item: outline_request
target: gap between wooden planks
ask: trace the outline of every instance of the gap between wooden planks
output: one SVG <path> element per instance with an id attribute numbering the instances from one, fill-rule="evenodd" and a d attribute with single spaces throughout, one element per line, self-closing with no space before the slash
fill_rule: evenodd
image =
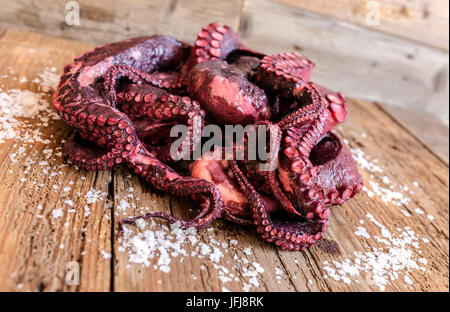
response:
<path id="1" fill-rule="evenodd" d="M 419 43 L 435 47 L 443 50 L 448 51 L 449 37 L 448 29 L 449 25 L 449 2 L 445 0 L 412 0 L 408 1 L 388 0 L 369 1 L 357 0 L 337 0 L 333 1 L 319 0 L 314 1 L 302 0 L 274 0 L 294 7 L 307 10 L 342 20 L 379 31 L 381 31 Z M 379 24 L 369 25 L 366 19 L 373 20 L 378 12 Z"/>
<path id="2" fill-rule="evenodd" d="M 118 250 L 119 245 L 111 234 L 116 233 L 118 218 L 111 211 L 116 211 L 120 201 L 125 199 L 139 207 L 150 205 L 152 209 L 171 211 L 180 217 L 189 215 L 184 201 L 154 191 L 124 167 L 116 167 L 112 171 L 90 173 L 67 166 L 60 167 L 61 174 L 53 177 L 44 175 L 37 165 L 22 183 L 20 179 L 24 172 L 23 157 L 15 164 L 9 156 L 17 151 L 21 143 L 8 142 L 0 145 L 0 281 L 0 290 L 49 291 L 53 290 L 140 291 L 221 291 L 221 285 L 217 271 L 210 266 L 202 271 L 200 259 L 189 257 L 181 263 L 174 261 L 169 274 L 129 263 L 126 254 Z M 411 186 L 413 181 L 418 181 L 420 186 L 411 197 L 412 207 L 401 207 L 410 211 L 412 217 L 405 217 L 400 211 L 400 207 L 388 207 L 377 197 L 369 198 L 364 191 L 343 206 L 332 209 L 331 227 L 319 245 L 303 253 L 283 252 L 259 239 L 254 230 L 219 221 L 212 224 L 215 240 L 238 239 L 239 245 L 230 247 L 222 262 L 231 261 L 234 254 L 242 255 L 245 247 L 252 247 L 251 260 L 259 263 L 265 268 L 260 287 L 251 290 L 272 291 L 377 291 L 378 289 L 364 280 L 348 285 L 330 278 L 324 279 L 323 261 L 341 260 L 352 255 L 355 250 L 361 251 L 381 246 L 376 240 L 358 237 L 354 233 L 360 221 L 370 212 L 389 229 L 410 226 L 419 237 L 427 237 L 432 242 L 421 247 L 424 256 L 429 260 L 427 272 L 411 272 L 414 283 L 411 290 L 400 279 L 388 286 L 386 290 L 401 291 L 448 291 L 448 166 L 431 153 L 415 138 L 401 127 L 388 115 L 370 102 L 350 100 L 350 120 L 338 130 L 350 143 L 350 147 L 359 147 L 368 155 L 379 160 L 386 173 L 398 184 Z M 11 65 L 18 76 L 34 77 L 50 59 L 59 71 L 78 54 L 90 48 L 88 45 L 8 29 L 0 40 L 0 57 L 2 76 Z M 44 136 L 51 139 L 51 144 L 36 143 L 26 147 L 26 155 L 35 158 L 37 163 L 44 158 L 43 149 L 57 149 L 70 130 L 59 120 L 41 130 Z M 68 261 L 78 261 L 81 265 L 80 286 L 68 286 L 64 281 Z M 85 217 L 82 207 L 86 204 L 84 195 L 92 188 L 109 194 L 91 206 L 91 216 Z M 65 208 L 64 216 L 56 221 L 52 219 L 52 210 L 63 206 L 66 199 L 73 199 L 77 212 L 70 215 Z M 2 79 L 3 89 L 20 88 L 34 89 L 32 84 L 19 85 L 17 81 Z M 61 157 L 53 156 L 48 161 L 54 169 L 65 163 Z M 242 282 L 227 283 L 228 290 L 242 290 Z M 131 206 L 123 212 L 127 215 L 137 215 L 139 211 Z M 273 267 L 279 267 L 283 273 L 279 284 Z M 62 190 L 69 181 L 75 181 L 69 193 Z M 104 209 L 107 197 L 114 201 L 111 209 Z M 425 210 L 425 215 L 414 214 L 415 206 Z M 46 185 L 35 193 L 34 182 Z M 367 229 L 375 233 L 380 230 L 368 223 Z M 360 170 L 366 181 L 370 179 L 370 173 Z M 201 235 L 205 241 L 211 233 L 204 230 Z M 129 187 L 133 187 L 133 198 L 127 198 Z M 435 218 L 432 222 L 425 217 L 431 213 Z M 197 280 L 192 280 L 192 274 L 199 276 Z M 103 255 L 112 253 L 110 260 Z M 37 205 L 42 205 L 42 211 L 37 210 Z"/>

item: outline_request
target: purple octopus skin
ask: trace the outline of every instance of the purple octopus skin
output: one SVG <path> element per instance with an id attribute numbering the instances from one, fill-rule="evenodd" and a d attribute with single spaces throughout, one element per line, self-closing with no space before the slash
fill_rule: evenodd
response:
<path id="1" fill-rule="evenodd" d="M 229 64 L 225 61 L 215 60 L 209 60 L 198 64 L 190 71 L 187 80 L 187 90 L 190 95 L 198 100 L 208 116 L 209 116 L 217 123 L 226 125 L 233 124 L 239 124 L 243 125 L 252 124 L 260 120 L 266 120 L 270 119 L 270 109 L 267 97 L 264 91 L 256 85 L 246 79 L 246 73 L 237 66 Z"/>
<path id="2" fill-rule="evenodd" d="M 349 150 L 333 129 L 346 120 L 348 110 L 344 96 L 309 81 L 314 64 L 305 57 L 296 53 L 265 55 L 251 50 L 244 45 L 230 27 L 213 23 L 203 27 L 193 46 L 166 36 L 141 37 L 99 47 L 82 55 L 66 66 L 52 102 L 61 118 L 75 130 L 64 145 L 68 161 L 87 170 L 104 170 L 123 163 L 157 189 L 178 196 L 191 196 L 201 210 L 193 219 L 183 220 L 166 213 L 155 211 L 144 215 L 119 220 L 120 232 L 124 224 L 134 224 L 137 219 L 162 218 L 170 222 L 179 222 L 183 228 L 207 226 L 217 218 L 223 218 L 240 224 L 253 225 L 262 238 L 284 249 L 303 250 L 315 244 L 329 226 L 330 206 L 342 204 L 361 190 L 363 183 Z M 258 170 L 260 161 L 216 160 L 211 152 L 187 164 L 170 157 L 169 149 L 174 139 L 169 136 L 170 128 L 178 123 L 188 126 L 188 134 L 183 144 L 193 150 L 200 143 L 198 139 L 205 123 L 232 124 L 278 125 L 278 130 L 271 134 L 275 142 L 275 155 L 279 156 L 276 170 L 263 172 Z M 200 127 L 193 127 L 194 120 L 200 120 Z"/>

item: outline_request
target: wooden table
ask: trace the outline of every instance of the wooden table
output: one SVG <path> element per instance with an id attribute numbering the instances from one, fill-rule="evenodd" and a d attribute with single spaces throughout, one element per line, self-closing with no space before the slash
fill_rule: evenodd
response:
<path id="1" fill-rule="evenodd" d="M 215 261 L 190 254 L 200 242 L 186 243 L 182 246 L 190 255 L 173 257 L 168 274 L 151 258 L 149 266 L 129 262 L 129 252 L 122 250 L 123 244 L 116 240 L 117 222 L 124 215 L 138 215 L 148 207 L 152 210 L 172 211 L 176 215 L 188 217 L 193 204 L 156 192 L 124 167 L 119 166 L 104 172 L 93 173 L 67 166 L 62 156 L 61 146 L 71 130 L 60 120 L 31 118 L 19 118 L 28 133 L 35 131 L 41 139 L 25 142 L 19 137 L 0 143 L 0 283 L 0 291 L 217 291 L 225 290 L 280 291 L 382 291 L 376 276 L 386 277 L 389 272 L 372 274 L 361 269 L 355 276 L 339 273 L 339 264 L 352 263 L 358 258 L 371 269 L 375 261 L 366 259 L 373 252 L 380 251 L 380 256 L 392 256 L 396 253 L 387 245 L 400 241 L 400 252 L 412 252 L 400 258 L 415 261 L 419 267 L 396 271 L 400 277 L 388 280 L 386 291 L 449 291 L 449 240 L 448 219 L 449 165 L 435 154 L 432 148 L 418 139 L 385 108 L 375 103 L 351 99 L 349 103 L 349 121 L 337 130 L 359 158 L 360 171 L 365 180 L 367 189 L 341 207 L 334 207 L 330 219 L 331 227 L 318 245 L 304 252 L 286 252 L 263 242 L 253 229 L 218 220 L 208 229 L 199 231 L 196 237 L 207 245 L 218 246 L 223 256 Z M 50 104 L 51 91 L 41 93 L 33 79 L 46 69 L 59 74 L 64 65 L 91 45 L 14 30 L 5 30 L 0 37 L 0 84 L 3 93 L 15 88 L 40 92 Z M 69 285 L 66 280 L 78 265 L 80 270 L 79 285 Z M 401 196 L 396 199 L 382 200 L 390 185 Z M 409 245 L 406 238 L 399 236 L 409 230 L 414 232 L 413 244 Z M 248 269 L 255 261 L 265 270 L 262 274 Z M 134 227 L 128 227 L 135 234 L 144 231 Z M 160 230 L 163 223 L 157 222 L 155 229 Z M 234 273 L 231 282 L 225 279 L 230 276 Z M 395 200 L 404 202 L 395 205 Z"/>

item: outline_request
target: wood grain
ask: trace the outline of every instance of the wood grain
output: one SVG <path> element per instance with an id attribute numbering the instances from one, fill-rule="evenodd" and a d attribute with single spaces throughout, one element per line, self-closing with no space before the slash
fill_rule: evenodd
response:
<path id="1" fill-rule="evenodd" d="M 406 129 L 419 139 L 420 141 L 448 165 L 449 163 L 449 128 L 445 125 L 437 118 L 431 114 L 422 112 L 418 112 L 399 107 L 395 107 L 383 105 L 382 108 Z"/>
<path id="2" fill-rule="evenodd" d="M 416 42 L 448 51 L 449 41 L 449 2 L 445 0 L 415 0 L 411 1 L 391 0 L 382 0 L 372 1 L 378 4 L 380 9 L 379 24 L 371 26 L 367 24 L 366 20 L 369 10 L 371 1 L 365 0 L 343 0 L 331 1 L 321 0 L 317 1 L 299 0 L 275 0 L 294 7 L 303 9 L 342 20 L 379 31 L 381 31 Z"/>
<path id="3" fill-rule="evenodd" d="M 14 27 L 50 35 L 92 43 L 96 45 L 132 37 L 157 33 L 174 36 L 191 43 L 201 27 L 212 21 L 217 21 L 238 28 L 250 47 L 266 53 L 275 53 L 295 50 L 305 54 L 317 64 L 313 77 L 316 81 L 343 92 L 348 96 L 429 113 L 448 122 L 449 118 L 448 99 L 448 53 L 440 49 L 431 48 L 410 40 L 422 41 L 429 40 L 440 47 L 448 45 L 448 2 L 441 0 L 416 0 L 405 3 L 398 0 L 381 0 L 381 25 L 369 28 L 365 27 L 366 0 L 312 1 L 279 0 L 288 5 L 272 0 L 172 0 L 168 1 L 160 0 L 108 0 L 97 3 L 85 0 L 78 1 L 81 15 L 79 27 L 67 25 L 65 19 L 68 12 L 65 7 L 67 1 L 54 1 L 4 0 L 0 14 L 0 27 Z M 358 76 L 359 84 L 350 83 Z"/>
<path id="4" fill-rule="evenodd" d="M 279 53 L 287 51 L 296 51 L 303 54 L 317 64 L 312 74 L 312 80 L 335 90 L 339 90 L 350 97 L 364 99 L 399 107 L 429 112 L 435 116 L 448 122 L 448 54 L 403 40 L 395 39 L 387 35 L 335 19 L 327 18 L 267 0 L 245 0 L 239 31 L 244 41 L 248 46 L 264 53 Z"/>
<path id="5" fill-rule="evenodd" d="M 86 204 L 85 195 L 91 188 L 107 193 L 110 173 L 88 173 L 68 166 L 62 157 L 56 155 L 70 131 L 61 120 L 51 121 L 46 127 L 40 120 L 27 119 L 22 121 L 28 123 L 30 129 L 39 129 L 42 139 L 48 139 L 50 143 L 46 144 L 41 142 L 24 143 L 20 137 L 0 145 L 0 217 L 0 291 L 59 291 L 64 290 L 95 291 L 108 291 L 110 286 L 110 260 L 102 258 L 102 250 L 106 252 L 110 251 L 110 237 L 111 227 L 108 217 L 110 210 L 104 208 L 105 201 L 101 200 L 90 205 L 91 216 L 85 216 L 83 208 Z M 86 50 L 89 46 L 85 44 L 71 42 L 30 33 L 15 31 L 6 31 L 0 40 L 0 58 L 2 75 L 9 76 L 1 80 L 2 89 L 8 90 L 16 88 L 37 91 L 31 79 L 49 65 L 48 60 L 60 73 L 64 65 L 74 58 L 76 54 Z M 65 282 L 67 264 L 73 260 L 80 265 L 80 285 L 69 286 Z M 18 79 L 13 81 L 12 76 L 28 77 L 28 83 L 20 83 Z M 56 218 L 52 216 L 53 211 L 62 208 L 63 216 Z M 63 202 L 72 199 L 75 212 L 67 212 L 72 208 Z M 53 149 L 49 159 L 43 151 Z M 44 97 L 51 103 L 51 92 Z M 64 187 L 70 187 L 69 191 L 63 191 Z M 8 71 L 14 69 L 14 76 Z"/>
<path id="6" fill-rule="evenodd" d="M 77 1 L 80 9 L 80 25 L 68 26 L 65 21 L 67 12 L 65 0 L 46 0 L 40 1 L 16 0 L 3 0 L 0 15 L 0 26 L 19 28 L 25 30 L 32 30 L 39 33 L 87 42 L 98 45 L 133 37 L 152 34 L 162 34 L 176 37 L 181 40 L 191 41 L 198 33 L 202 26 L 214 21 L 226 24 L 236 28 L 238 20 L 241 0 L 220 1 L 216 0 L 184 0 L 180 1 L 174 0 L 107 0 L 95 3 L 87 0 Z"/>
<path id="7" fill-rule="evenodd" d="M 170 272 L 166 273 L 153 269 L 153 263 L 148 267 L 129 262 L 128 254 L 120 249 L 120 242 L 110 233 L 117 233 L 117 222 L 122 216 L 137 215 L 150 209 L 171 212 L 181 217 L 193 216 L 196 205 L 182 198 L 174 198 L 156 191 L 122 166 L 102 173 L 89 173 L 66 165 L 61 156 L 55 153 L 47 160 L 44 149 L 57 151 L 69 133 L 68 127 L 58 120 L 46 126 L 34 120 L 30 120 L 51 143 L 25 144 L 25 151 L 20 152 L 20 139 L 0 143 L 0 270 L 0 290 L 50 291 L 54 290 L 97 291 L 221 291 L 223 286 L 219 270 L 211 262 L 196 256 L 173 260 Z M 449 291 L 448 213 L 449 167 L 383 109 L 371 102 L 350 100 L 349 121 L 338 129 L 339 133 L 347 139 L 351 148 L 360 148 L 370 159 L 377 159 L 384 173 L 373 173 L 360 169 L 367 186 L 370 180 L 380 182 L 386 175 L 395 186 L 408 186 L 414 193 L 407 193 L 411 203 L 399 206 L 383 202 L 379 196 L 370 197 L 365 191 L 342 206 L 333 208 L 330 228 L 321 242 L 315 247 L 301 253 L 284 252 L 262 241 L 253 229 L 217 220 L 210 229 L 199 230 L 199 237 L 204 243 L 213 240 L 229 243 L 218 263 L 233 270 L 237 279 L 225 284 L 227 290 L 242 290 L 248 280 L 243 262 L 237 262 L 234 257 L 258 263 L 264 268 L 264 274 L 257 275 L 259 286 L 254 286 L 249 290 L 272 291 L 380 291 L 378 287 L 363 275 L 349 284 L 332 279 L 324 268 L 324 261 L 341 261 L 353 257 L 355 250 L 364 253 L 384 245 L 375 238 L 382 230 L 366 217 L 369 212 L 391 232 L 408 225 L 418 238 L 429 238 L 429 243 L 420 242 L 420 247 L 412 251 L 428 260 L 426 271 L 412 270 L 408 273 L 412 280 L 411 286 L 400 278 L 385 287 L 387 291 Z M 35 90 L 35 85 L 30 82 L 22 84 L 10 77 L 9 66 L 15 69 L 15 75 L 33 77 L 51 60 L 58 71 L 76 55 L 91 47 L 80 43 L 7 29 L 0 41 L 0 76 L 9 75 L 2 79 L 3 89 L 24 88 Z M 71 260 L 81 264 L 80 286 L 70 286 L 65 283 L 66 266 Z M 91 215 L 85 216 L 86 194 L 91 188 L 107 194 L 90 206 Z M 354 235 L 361 219 L 371 238 Z M 28 156 L 36 162 L 27 174 L 24 161 Z M 61 207 L 64 215 L 55 219 L 51 212 Z M 41 160 L 49 161 L 49 174 L 39 164 Z M 72 199 L 75 212 L 71 214 L 65 202 Z M 404 216 L 402 210 L 410 211 L 411 217 Z M 142 231 L 136 227 L 129 227 L 135 233 Z M 129 206 L 123 209 L 122 200 L 126 200 Z M 229 244 L 232 239 L 237 239 L 238 245 Z M 40 184 L 44 185 L 37 192 L 35 187 Z M 105 206 L 108 199 L 113 199 L 109 206 Z M 417 213 L 416 208 L 423 210 L 423 214 Z M 157 228 L 165 223 L 157 221 Z M 59 173 L 52 177 L 53 170 Z M 185 245 L 190 252 L 190 244 Z"/>

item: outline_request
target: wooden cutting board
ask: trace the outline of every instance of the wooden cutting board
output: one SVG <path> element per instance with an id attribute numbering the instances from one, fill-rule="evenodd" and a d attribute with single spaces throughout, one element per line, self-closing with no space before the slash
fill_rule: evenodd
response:
<path id="1" fill-rule="evenodd" d="M 188 201 L 156 192 L 124 167 L 116 167 L 109 171 L 93 173 L 65 165 L 60 146 L 71 130 L 60 120 L 44 120 L 37 118 L 17 118 L 26 133 L 39 133 L 40 140 L 9 139 L 0 145 L 0 291 L 219 291 L 223 290 L 278 291 L 380 291 L 384 282 L 386 291 L 449 291 L 448 211 L 449 167 L 376 103 L 349 100 L 349 121 L 338 129 L 356 155 L 367 189 L 341 207 L 333 207 L 330 219 L 331 227 L 318 245 L 304 252 L 283 251 L 260 240 L 254 229 L 219 221 L 195 235 L 199 242 L 184 243 L 185 256 L 171 255 L 170 271 L 156 262 L 167 258 L 157 256 L 149 261 L 148 266 L 131 262 L 130 253 L 115 236 L 118 221 L 123 215 L 139 215 L 146 209 L 167 211 L 183 217 L 192 216 L 194 206 Z M 14 88 L 38 92 L 50 103 L 52 90 L 42 93 L 34 79 L 47 68 L 54 73 L 60 73 L 64 65 L 91 46 L 81 43 L 13 30 L 5 30 L 0 37 L 0 85 L 2 94 Z M 217 259 L 207 252 L 190 256 L 200 246 L 217 246 Z M 73 274 L 79 267 L 79 285 L 72 285 Z M 132 236 L 149 229 L 148 224 L 143 230 L 131 226 Z M 157 222 L 155 230 L 163 231 L 162 222 Z M 265 272 L 255 269 L 258 263 Z"/>

